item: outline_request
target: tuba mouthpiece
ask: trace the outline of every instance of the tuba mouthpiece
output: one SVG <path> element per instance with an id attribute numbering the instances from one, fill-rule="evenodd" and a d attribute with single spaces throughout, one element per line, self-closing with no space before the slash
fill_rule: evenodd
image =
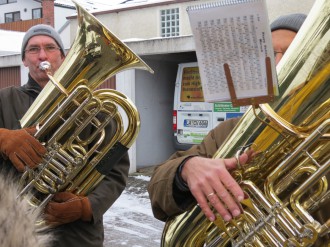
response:
<path id="1" fill-rule="evenodd" d="M 39 64 L 39 68 L 44 71 L 49 70 L 51 68 L 51 64 L 47 61 L 44 61 Z"/>

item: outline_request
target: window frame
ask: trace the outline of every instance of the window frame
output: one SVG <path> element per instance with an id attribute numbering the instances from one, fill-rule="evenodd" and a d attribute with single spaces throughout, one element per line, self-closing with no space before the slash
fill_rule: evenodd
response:
<path id="1" fill-rule="evenodd" d="M 42 8 L 35 8 L 31 10 L 32 19 L 39 19 L 43 17 Z M 36 11 L 39 10 L 39 15 L 40 13 L 39 17 L 35 18 L 34 16 L 34 12 Z"/>
<path id="2" fill-rule="evenodd" d="M 17 3 L 17 0 L 0 0 L 0 5 L 3 5 L 13 3 Z M 2 1 L 4 2 L 1 2 Z"/>
<path id="3" fill-rule="evenodd" d="M 5 23 L 9 23 L 14 22 L 22 20 L 21 19 L 20 11 L 16 11 L 12 12 L 9 12 L 4 14 L 4 17 Z M 13 21 L 7 21 L 7 17 L 8 19 L 7 15 L 11 15 L 11 20 Z M 19 18 L 17 19 L 15 19 L 15 14 L 19 14 Z"/>
<path id="4" fill-rule="evenodd" d="M 160 36 L 163 37 L 175 37 L 180 36 L 180 13 L 179 8 L 171 8 L 169 9 L 164 9 L 160 10 Z"/>

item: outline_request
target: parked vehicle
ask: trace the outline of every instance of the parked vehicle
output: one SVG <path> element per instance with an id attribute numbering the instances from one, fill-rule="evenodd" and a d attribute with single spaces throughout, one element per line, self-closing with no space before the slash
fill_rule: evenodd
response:
<path id="1" fill-rule="evenodd" d="M 178 69 L 175 87 L 174 97 L 173 120 L 174 145 L 177 150 L 186 150 L 194 144 L 199 144 L 211 129 L 212 129 L 221 122 L 227 119 L 242 116 L 248 107 L 233 107 L 231 102 L 216 102 L 212 103 L 204 102 L 202 87 L 197 62 L 193 62 L 191 63 L 183 63 L 178 65 Z"/>

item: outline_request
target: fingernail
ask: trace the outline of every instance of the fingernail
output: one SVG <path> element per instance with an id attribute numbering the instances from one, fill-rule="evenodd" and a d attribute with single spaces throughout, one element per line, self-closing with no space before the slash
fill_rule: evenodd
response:
<path id="1" fill-rule="evenodd" d="M 213 216 L 215 215 L 211 216 L 210 215 L 209 220 L 213 222 L 215 220 L 215 216 Z"/>
<path id="2" fill-rule="evenodd" d="M 233 211 L 233 216 L 235 217 L 240 215 L 240 211 L 236 209 L 236 210 Z"/>
<path id="3" fill-rule="evenodd" d="M 238 196 L 238 201 L 240 202 L 245 198 L 243 196 Z"/>
<path id="4" fill-rule="evenodd" d="M 230 221 L 231 220 L 231 216 L 229 215 L 225 215 L 224 218 L 225 221 Z"/>

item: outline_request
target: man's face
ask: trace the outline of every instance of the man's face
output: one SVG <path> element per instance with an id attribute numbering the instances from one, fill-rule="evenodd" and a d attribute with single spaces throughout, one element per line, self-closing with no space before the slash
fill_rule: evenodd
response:
<path id="1" fill-rule="evenodd" d="M 288 30 L 282 29 L 278 29 L 280 30 L 273 31 L 272 34 L 272 42 L 275 54 L 275 61 L 277 65 L 281 59 L 288 48 L 295 37 L 296 36 L 296 32 Z"/>
<path id="2" fill-rule="evenodd" d="M 25 49 L 25 56 L 23 60 L 24 66 L 29 68 L 29 71 L 32 78 L 43 88 L 49 80 L 48 75 L 47 77 L 46 71 L 41 70 L 39 67 L 40 63 L 44 61 L 48 61 L 51 65 L 50 72 L 52 75 L 59 68 L 65 58 L 62 54 L 57 44 L 54 39 L 48 36 L 38 35 L 39 36 L 34 36 L 29 40 Z"/>

